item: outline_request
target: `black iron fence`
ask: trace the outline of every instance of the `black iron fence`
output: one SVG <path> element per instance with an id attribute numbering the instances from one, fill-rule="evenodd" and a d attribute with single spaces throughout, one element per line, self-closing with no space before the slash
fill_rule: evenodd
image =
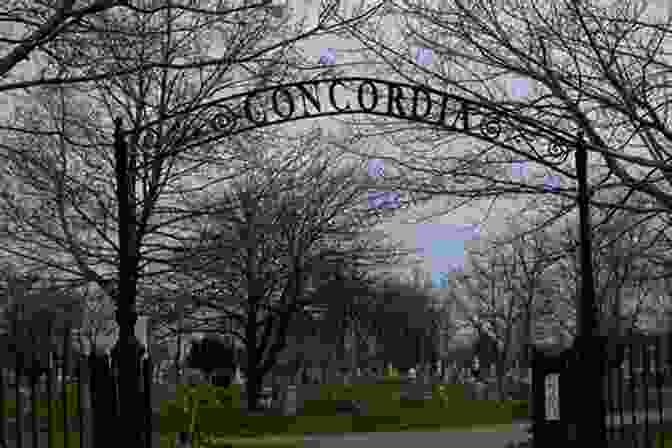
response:
<path id="1" fill-rule="evenodd" d="M 672 352 L 672 333 L 663 335 L 642 335 L 615 337 L 602 337 L 604 386 L 602 397 L 604 404 L 608 447 L 639 448 L 664 447 L 663 435 L 668 432 L 672 433 Z M 580 399 L 574 391 L 581 380 L 581 368 L 573 349 L 551 351 L 532 348 L 533 357 L 532 412 L 535 445 L 537 440 L 545 447 L 544 441 L 564 441 L 570 443 L 583 443 L 576 439 L 576 422 L 571 419 L 581 413 L 576 411 L 576 406 L 580 406 Z"/>
<path id="2" fill-rule="evenodd" d="M 52 346 L 53 350 L 47 351 L 26 345 L 26 339 L 14 332 L 3 336 L 5 343 L 0 372 L 0 445 L 4 448 L 47 448 L 58 447 L 103 448 L 115 446 L 118 412 L 118 369 L 114 358 L 109 355 L 93 353 L 87 356 L 76 353 L 72 348 L 72 328 L 66 328 L 58 337 L 53 335 L 51 322 L 47 330 L 51 341 L 62 340 Z M 138 447 L 151 448 L 153 429 L 151 401 L 151 381 L 152 363 L 150 358 L 138 356 L 138 366 L 141 380 L 138 386 L 138 401 L 136 409 L 143 422 Z"/>
<path id="3" fill-rule="evenodd" d="M 672 429 L 672 379 L 670 375 L 670 361 L 669 342 L 672 334 L 665 335 L 640 335 L 611 338 L 605 362 L 607 363 L 604 394 L 607 412 L 608 437 L 614 446 L 627 446 L 642 447 L 663 446 L 662 434 Z"/>

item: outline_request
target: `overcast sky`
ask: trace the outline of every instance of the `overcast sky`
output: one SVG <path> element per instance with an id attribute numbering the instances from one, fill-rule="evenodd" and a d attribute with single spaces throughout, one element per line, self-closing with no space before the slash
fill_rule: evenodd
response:
<path id="1" fill-rule="evenodd" d="M 517 215 L 525 202 L 522 197 L 520 200 L 511 200 L 499 201 L 492 210 L 488 210 L 489 203 L 483 202 L 461 209 L 446 216 L 442 216 L 421 224 L 409 223 L 410 214 L 401 214 L 388 221 L 382 228 L 394 238 L 402 242 L 410 248 L 422 250 L 422 268 L 431 274 L 436 285 L 440 284 L 441 274 L 457 266 L 461 266 L 464 261 L 465 248 L 477 240 L 503 231 L 507 217 Z M 337 63 L 357 60 L 359 50 L 357 42 L 326 36 L 313 39 L 301 45 L 302 50 L 317 62 L 331 48 L 336 49 Z M 300 18 L 304 16 L 308 18 L 308 26 L 316 22 L 319 3 L 317 0 L 286 0 L 290 17 Z M 668 0 L 651 0 L 645 16 L 656 17 L 667 16 L 672 3 Z M 512 96 L 525 96 L 529 87 L 525 80 L 513 79 L 508 83 Z M 442 200 L 438 199 L 425 207 L 414 210 L 413 216 L 432 214 L 440 205 Z M 334 124 L 337 120 L 322 117 L 320 125 L 333 131 Z M 342 0 L 341 5 L 347 16 L 352 0 Z M 389 34 L 394 35 L 394 24 L 390 22 Z M 511 167 L 512 174 L 519 173 L 517 167 Z M 529 169 L 520 174 L 529 175 Z M 387 22 L 384 30 L 388 31 Z M 277 0 L 280 4 L 285 0 Z"/>
<path id="2" fill-rule="evenodd" d="M 440 285 L 441 273 L 462 265 L 464 261 L 465 248 L 482 236 L 492 234 L 493 229 L 501 229 L 505 218 L 509 213 L 516 212 L 511 207 L 512 202 L 508 201 L 491 210 L 488 219 L 484 220 L 485 212 L 488 204 L 484 203 L 464 208 L 447 216 L 438 217 L 422 223 L 409 222 L 433 213 L 441 203 L 441 198 L 426 206 L 414 210 L 410 213 L 400 213 L 380 227 L 390 234 L 393 239 L 403 242 L 408 248 L 421 250 L 422 266 L 426 272 L 430 273 L 435 284 Z M 336 64 L 358 61 L 358 42 L 326 36 L 309 40 L 300 46 L 303 52 L 316 62 L 332 48 L 337 55 Z M 297 18 L 303 15 L 312 19 L 313 25 L 317 14 L 318 1 L 288 0 L 289 11 Z M 328 131 L 338 133 L 338 119 L 320 118 L 320 125 Z M 511 87 L 514 92 L 524 95 L 527 90 L 525 83 L 513 81 Z M 304 126 L 306 121 L 296 123 L 297 128 Z M 376 150 L 385 153 L 385 147 L 377 147 Z M 363 67 L 351 75 L 362 74 Z M 343 2 L 347 9 L 349 1 Z M 309 19 L 308 26 L 312 23 Z"/>

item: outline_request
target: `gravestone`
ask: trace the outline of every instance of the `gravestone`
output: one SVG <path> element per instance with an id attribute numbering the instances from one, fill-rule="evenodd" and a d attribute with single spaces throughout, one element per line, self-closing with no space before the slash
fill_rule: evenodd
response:
<path id="1" fill-rule="evenodd" d="M 416 370 L 415 368 L 411 368 L 408 373 L 408 378 L 412 380 L 416 380 L 417 375 L 416 374 Z"/>
<path id="2" fill-rule="evenodd" d="M 287 386 L 286 395 L 284 410 L 284 415 L 297 415 L 297 386 L 293 385 Z"/>

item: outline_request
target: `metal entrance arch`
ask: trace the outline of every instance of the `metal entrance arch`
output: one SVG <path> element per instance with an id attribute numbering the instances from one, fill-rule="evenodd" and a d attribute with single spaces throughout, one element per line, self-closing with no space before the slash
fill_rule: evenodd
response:
<path id="1" fill-rule="evenodd" d="M 515 110 L 495 105 L 485 105 L 473 100 L 424 86 L 366 77 L 342 77 L 284 84 L 250 91 L 206 103 L 199 107 L 177 112 L 164 117 L 163 121 L 175 120 L 175 124 L 163 134 L 180 133 L 179 140 L 169 142 L 175 149 L 161 152 L 162 157 L 220 140 L 246 131 L 299 120 L 349 114 L 366 114 L 417 122 L 469 136 L 502 146 L 517 153 L 515 143 L 499 140 L 509 129 L 525 133 L 527 146 L 536 151 L 530 144 L 540 138 L 547 141 L 548 152 L 537 154 L 540 160 L 551 158 L 563 163 L 576 145 L 577 136 L 553 127 L 541 127 L 539 123 L 521 116 L 514 116 Z M 154 129 L 161 122 L 153 121 L 138 129 L 127 131 L 123 135 L 133 135 L 143 147 L 158 147 L 162 136 Z M 188 116 L 193 119 L 186 125 L 177 119 Z M 178 130 L 182 124 L 189 129 Z"/>
<path id="2" fill-rule="evenodd" d="M 580 336 L 576 340 L 584 365 L 598 367 L 600 350 L 593 337 L 597 320 L 592 272 L 588 204 L 590 194 L 587 185 L 587 150 L 582 134 L 576 135 L 536 122 L 521 115 L 518 109 L 483 103 L 423 86 L 364 77 L 345 77 L 291 83 L 245 92 L 172 114 L 145 126 L 124 132 L 120 118 L 115 120 L 115 153 L 119 208 L 119 240 L 127 243 L 120 253 L 117 313 L 119 317 L 120 344 L 126 346 L 131 339 L 136 319 L 134 269 L 138 265 L 137 234 L 135 210 L 130 207 L 135 201 L 127 167 L 140 168 L 134 157 L 129 161 L 126 137 L 131 136 L 134 143 L 145 148 L 173 147 L 157 152 L 148 163 L 160 170 L 161 161 L 169 156 L 250 130 L 298 120 L 337 115 L 362 113 L 422 123 L 496 144 L 515 153 L 521 153 L 513 143 L 498 140 L 504 130 L 514 130 L 526 136 L 525 144 L 537 157 L 526 156 L 547 165 L 561 163 L 575 150 L 578 185 L 578 198 L 580 219 L 582 279 L 579 320 Z M 584 381 L 598 395 L 584 403 L 585 416 L 581 420 L 580 439 L 590 440 L 597 447 L 606 446 L 604 423 L 605 413 L 599 395 L 602 377 L 586 374 Z M 180 136 L 168 142 L 161 142 L 161 136 L 153 127 L 162 127 L 166 120 L 176 121 L 164 134 Z M 131 396 L 133 382 L 128 373 L 122 373 L 125 392 L 121 396 Z M 541 138 L 548 142 L 548 152 L 540 155 L 534 147 Z M 196 121 L 178 120 L 186 115 L 193 117 Z M 130 347 L 121 348 L 130 360 Z M 472 118 L 479 118 L 478 122 L 472 125 Z M 598 369 L 587 368 L 589 373 Z"/>

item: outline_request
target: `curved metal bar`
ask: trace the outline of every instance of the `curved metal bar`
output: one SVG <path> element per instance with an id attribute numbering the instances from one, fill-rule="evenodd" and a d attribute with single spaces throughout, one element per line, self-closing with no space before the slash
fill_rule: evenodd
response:
<path id="1" fill-rule="evenodd" d="M 261 88 L 209 102 L 195 109 L 186 108 L 169 115 L 163 121 L 155 120 L 142 127 L 124 132 L 142 146 L 179 148 L 175 152 L 213 142 L 246 131 L 296 120 L 347 114 L 369 114 L 418 122 L 490 141 L 500 139 L 504 128 L 527 131 L 560 145 L 575 146 L 575 135 L 523 116 L 516 116 L 503 106 L 495 104 L 482 104 L 477 101 L 424 86 L 364 77 L 342 77 L 298 82 Z M 178 118 L 184 118 L 173 123 L 168 133 L 178 133 L 179 137 L 160 143 L 161 136 L 155 127 Z M 196 121 L 185 125 L 187 116 Z M 169 157 L 172 151 L 161 154 Z"/>

